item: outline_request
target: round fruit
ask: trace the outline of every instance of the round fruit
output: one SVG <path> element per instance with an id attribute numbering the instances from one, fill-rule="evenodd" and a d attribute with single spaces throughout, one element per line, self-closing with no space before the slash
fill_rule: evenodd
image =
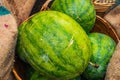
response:
<path id="1" fill-rule="evenodd" d="M 84 70 L 83 76 L 88 80 L 103 80 L 106 72 L 107 66 L 111 57 L 114 52 L 116 45 L 115 41 L 113 39 L 106 35 L 101 33 L 91 33 L 90 32 L 89 37 L 91 41 L 93 53 L 90 60 L 91 62 L 98 65 L 98 68 L 97 68 L 93 65 L 89 64 L 85 71 Z"/>
<path id="2" fill-rule="evenodd" d="M 70 17 L 63 13 L 56 11 L 43 11 L 34 15 L 24 22 L 19 26 L 17 49 L 18 54 L 22 54 L 27 61 L 35 70 L 39 71 L 44 75 L 51 78 L 56 79 L 58 78 L 63 80 L 64 79 L 74 78 L 75 77 L 79 75 L 84 71 L 88 64 L 91 54 L 91 47 L 90 40 L 88 36 L 85 31 L 81 28 L 79 24 Z"/>
<path id="3" fill-rule="evenodd" d="M 94 6 L 91 1 L 92 0 L 54 0 L 54 2 L 52 4 L 50 9 L 53 10 L 59 11 L 64 13 L 70 16 L 78 22 L 83 28 L 87 33 L 93 28 L 95 22 L 96 16 L 96 12 L 94 8 Z"/>
<path id="4" fill-rule="evenodd" d="M 43 76 L 38 72 L 35 70 L 29 65 L 27 65 L 27 69 L 25 71 L 25 75 L 27 79 L 28 80 L 52 80 L 48 78 L 44 76 Z M 83 79 L 79 76 L 77 77 L 76 77 L 72 79 L 69 80 L 81 80 Z M 62 79 L 65 80 L 67 79 Z"/>

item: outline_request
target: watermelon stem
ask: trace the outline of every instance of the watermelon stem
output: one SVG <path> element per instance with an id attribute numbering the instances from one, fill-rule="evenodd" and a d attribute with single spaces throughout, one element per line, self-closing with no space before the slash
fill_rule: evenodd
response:
<path id="1" fill-rule="evenodd" d="M 99 66 L 98 64 L 95 64 L 91 62 L 89 62 L 90 65 L 96 68 L 100 67 Z"/>
<path id="2" fill-rule="evenodd" d="M 49 6 L 49 3 L 53 0 L 46 0 L 46 1 L 43 5 L 40 11 L 43 11 L 49 9 L 48 4 Z"/>

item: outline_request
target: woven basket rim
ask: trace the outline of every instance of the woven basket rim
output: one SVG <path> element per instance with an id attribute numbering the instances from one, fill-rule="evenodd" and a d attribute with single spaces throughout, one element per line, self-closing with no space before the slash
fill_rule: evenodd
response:
<path id="1" fill-rule="evenodd" d="M 114 30 L 114 26 L 113 28 L 110 23 L 103 18 L 97 15 L 96 14 L 97 19 L 104 23 L 105 23 L 105 25 L 109 27 L 112 31 L 116 38 L 116 43 L 118 43 L 120 39 L 115 29 Z"/>
<path id="2" fill-rule="evenodd" d="M 110 7 L 115 4 L 115 2 L 107 3 L 98 3 L 93 1 L 93 5 L 94 5 L 97 12 L 104 12 Z"/>
<path id="3" fill-rule="evenodd" d="M 104 3 L 96 2 L 94 0 L 93 4 L 104 5 L 112 5 L 116 3 L 114 2 L 108 3 L 102 2 Z"/>

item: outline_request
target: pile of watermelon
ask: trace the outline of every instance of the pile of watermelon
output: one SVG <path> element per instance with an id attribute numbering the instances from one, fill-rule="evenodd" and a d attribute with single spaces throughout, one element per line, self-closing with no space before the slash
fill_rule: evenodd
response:
<path id="1" fill-rule="evenodd" d="M 110 59 L 115 49 L 116 45 L 115 41 L 110 37 L 107 35 L 100 33 L 96 32 L 96 33 L 90 32 L 94 26 L 96 18 L 96 12 L 92 3 L 91 0 L 54 0 L 50 8 L 50 10 L 45 11 L 41 11 L 35 14 L 25 21 L 19 26 L 18 38 L 17 43 L 16 50 L 20 58 L 20 59 L 29 64 L 32 69 L 25 72 L 29 72 L 28 73 L 32 71 L 32 73 L 28 76 L 28 80 L 103 80 L 105 75 L 106 69 Z"/>

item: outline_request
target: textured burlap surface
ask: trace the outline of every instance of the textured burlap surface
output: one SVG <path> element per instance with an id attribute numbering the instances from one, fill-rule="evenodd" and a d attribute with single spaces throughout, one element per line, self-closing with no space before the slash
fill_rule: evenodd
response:
<path id="1" fill-rule="evenodd" d="M 9 14 L 1 16 L 0 17 L 0 80 L 7 80 L 8 76 L 11 71 L 12 67 L 13 69 L 14 60 L 15 48 L 17 36 L 17 24 L 15 18 L 14 19 L 13 15 Z"/>
<path id="2" fill-rule="evenodd" d="M 11 72 L 13 68 L 14 63 L 15 59 L 14 61 L 15 52 L 15 48 L 17 37 L 17 29 L 18 25 L 24 21 L 24 20 L 28 18 L 31 12 L 32 8 L 33 7 L 36 0 L 0 0 L 1 1 L 3 6 L 4 6 L 9 10 L 11 11 L 13 15 L 10 15 L 0 16 L 0 80 L 13 80 L 13 77 L 9 76 L 11 75 Z M 14 19 L 13 17 L 14 15 Z"/>
<path id="3" fill-rule="evenodd" d="M 105 80 L 120 80 L 120 40 L 113 55 L 111 59 L 110 60 L 110 64 L 109 62 L 107 70 Z"/>
<path id="4" fill-rule="evenodd" d="M 28 17 L 30 14 L 36 0 L 2 0 L 3 5 L 7 7 L 14 15 L 16 19 L 18 24 L 19 24 L 25 20 L 27 17 L 28 19 Z"/>
<path id="5" fill-rule="evenodd" d="M 120 40 L 116 48 L 115 52 L 112 57 L 109 64 L 108 65 L 107 71 L 106 74 L 105 80 L 120 80 Z M 112 26 L 116 31 L 118 33 L 119 39 L 120 37 L 120 5 L 119 5 L 113 9 L 107 14 L 104 16 L 104 20 L 105 18 Z"/>
<path id="6" fill-rule="evenodd" d="M 16 80 L 16 79 L 13 73 L 11 72 L 9 77 L 8 80 Z"/>
<path id="7" fill-rule="evenodd" d="M 113 9 L 107 14 L 103 17 L 116 29 L 116 30 L 120 38 L 120 5 L 119 5 Z"/>
<path id="8" fill-rule="evenodd" d="M 0 0 L 1 1 L 3 6 L 4 6 L 11 11 L 13 15 L 6 15 L 0 16 L 0 80 L 14 80 L 10 78 L 14 78 L 10 76 L 14 63 L 15 49 L 16 42 L 17 38 L 17 29 L 18 25 L 24 21 L 24 20 L 28 18 L 31 12 L 32 8 L 33 7 L 36 0 Z M 14 15 L 14 19 L 13 17 Z"/>

